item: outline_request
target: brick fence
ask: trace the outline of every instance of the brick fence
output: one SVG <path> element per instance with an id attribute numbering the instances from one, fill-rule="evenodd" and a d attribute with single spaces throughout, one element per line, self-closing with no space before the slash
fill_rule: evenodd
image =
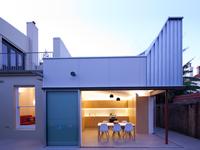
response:
<path id="1" fill-rule="evenodd" d="M 175 97 L 174 102 L 169 104 L 169 129 L 172 130 L 200 139 L 200 93 L 195 94 L 184 96 Z M 159 127 L 164 127 L 164 119 L 163 121 L 164 115 L 164 105 L 162 104 L 160 104 L 156 106 L 156 125 Z"/>

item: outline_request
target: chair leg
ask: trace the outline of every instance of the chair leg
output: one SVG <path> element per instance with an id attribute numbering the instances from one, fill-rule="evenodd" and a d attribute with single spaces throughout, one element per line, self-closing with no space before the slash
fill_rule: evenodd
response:
<path id="1" fill-rule="evenodd" d="M 132 137 L 132 136 L 131 132 L 127 133 L 129 134 L 129 139 L 133 138 Z"/>
<path id="2" fill-rule="evenodd" d="M 106 133 L 109 138 L 109 132 L 107 131 Z"/>
<path id="3" fill-rule="evenodd" d="M 119 130 L 118 135 L 121 139 L 121 137 L 120 132 Z"/>
<path id="4" fill-rule="evenodd" d="M 124 131 L 123 134 L 123 139 L 125 139 L 127 133 Z"/>

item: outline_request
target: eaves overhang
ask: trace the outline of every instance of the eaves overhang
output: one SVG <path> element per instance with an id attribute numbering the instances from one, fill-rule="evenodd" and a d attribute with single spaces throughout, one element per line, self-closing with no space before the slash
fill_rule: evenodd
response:
<path id="1" fill-rule="evenodd" d="M 120 87 L 42 87 L 43 90 L 74 90 L 72 89 L 77 90 L 77 89 L 80 90 L 181 90 L 185 89 L 185 86 L 141 86 L 135 87 L 137 86 L 132 87 L 130 86 L 126 87 L 122 87 L 118 86 Z"/>
<path id="2" fill-rule="evenodd" d="M 11 70 L 7 70 L 5 71 L 0 71 L 0 77 L 7 77 L 22 76 L 38 76 L 43 77 L 43 71 L 41 70 L 27 70 L 29 71 L 25 70 L 15 70 L 17 71 Z"/>

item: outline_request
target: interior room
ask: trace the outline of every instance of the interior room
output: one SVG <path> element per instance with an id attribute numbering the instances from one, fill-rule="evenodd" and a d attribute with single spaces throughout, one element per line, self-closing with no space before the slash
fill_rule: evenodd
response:
<path id="1" fill-rule="evenodd" d="M 20 129 L 26 128 L 35 129 L 35 88 L 33 87 L 19 87 L 17 91 L 18 91 L 17 96 L 18 94 L 17 103 L 17 127 Z"/>
<path id="2" fill-rule="evenodd" d="M 110 145 L 113 142 L 109 139 L 114 136 L 115 139 L 119 139 L 124 136 L 124 132 L 123 130 L 118 133 L 120 134 L 113 135 L 113 128 L 114 124 L 120 124 L 122 129 L 124 129 L 126 123 L 131 123 L 134 127 L 133 131 L 135 135 L 135 130 L 137 125 L 136 118 L 136 100 L 138 96 L 149 96 L 149 91 L 124 90 L 106 90 L 104 91 L 82 91 L 81 93 L 82 105 L 82 146 L 96 146 L 100 144 L 102 144 L 102 140 L 104 140 L 108 139 Z M 109 136 L 108 138 L 106 135 L 100 134 L 99 136 L 99 133 L 100 125 L 104 123 L 107 123 L 109 128 L 108 132 Z M 123 127 L 123 123 L 125 123 L 124 125 Z"/>

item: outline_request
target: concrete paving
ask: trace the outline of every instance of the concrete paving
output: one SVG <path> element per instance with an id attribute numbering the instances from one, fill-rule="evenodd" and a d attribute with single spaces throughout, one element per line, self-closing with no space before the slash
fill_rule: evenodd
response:
<path id="1" fill-rule="evenodd" d="M 123 134 L 121 132 L 120 136 L 116 135 L 115 133 L 114 137 L 111 130 L 109 131 L 109 135 L 108 137 L 105 135 L 98 139 L 98 130 L 94 128 L 86 128 L 82 133 L 82 147 L 91 147 L 116 148 L 142 148 L 147 148 L 152 147 L 150 148 L 157 147 L 169 147 L 173 148 L 176 147 L 180 147 L 180 146 L 173 142 L 169 141 L 168 145 L 164 144 L 164 139 L 163 137 L 156 134 L 136 134 L 136 138 L 135 140 L 130 138 L 130 137 L 123 138 Z M 159 133 L 161 131 L 160 129 Z"/>
<path id="2" fill-rule="evenodd" d="M 161 144 L 161 147 L 157 146 L 158 147 L 151 147 L 151 143 L 149 143 L 149 147 L 142 147 L 144 146 L 139 147 L 135 147 L 129 148 L 131 147 L 115 148 L 88 148 L 64 147 L 46 147 L 37 141 L 24 140 L 4 139 L 0 139 L 0 150 L 103 150 L 115 150 L 113 149 L 120 150 L 163 150 L 200 150 L 200 140 L 174 132 L 170 131 L 169 134 L 169 136 L 170 142 L 176 144 L 174 145 L 178 145 L 175 147 L 167 146 L 163 147 Z M 164 133 L 162 129 L 157 129 L 156 132 L 156 136 L 160 136 L 163 140 L 164 134 Z"/>

